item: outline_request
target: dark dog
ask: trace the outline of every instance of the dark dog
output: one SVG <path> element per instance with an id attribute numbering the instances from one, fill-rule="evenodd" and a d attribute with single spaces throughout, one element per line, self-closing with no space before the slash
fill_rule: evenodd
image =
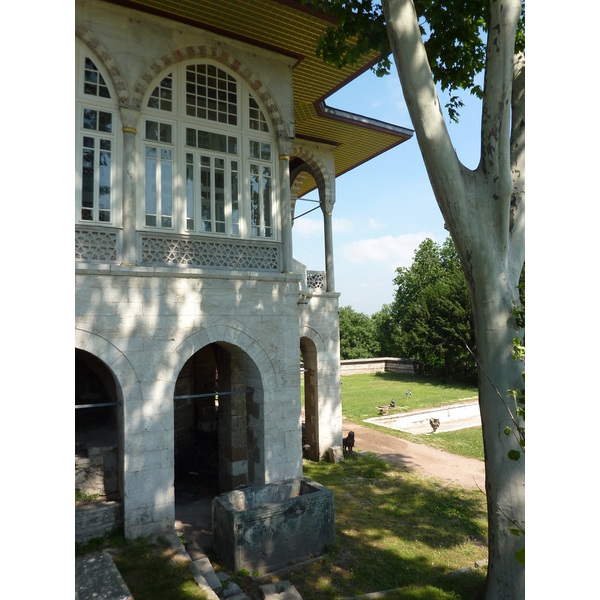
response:
<path id="1" fill-rule="evenodd" d="M 347 448 L 349 453 L 353 453 L 353 449 L 355 442 L 355 435 L 353 431 L 350 431 L 347 437 L 343 438 L 343 448 L 344 452 Z"/>

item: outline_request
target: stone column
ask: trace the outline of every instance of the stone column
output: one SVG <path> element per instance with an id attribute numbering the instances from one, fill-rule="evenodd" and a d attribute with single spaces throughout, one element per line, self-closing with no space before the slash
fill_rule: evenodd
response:
<path id="1" fill-rule="evenodd" d="M 279 172 L 280 190 L 281 222 L 282 240 L 283 244 L 282 253 L 282 273 L 293 273 L 292 223 L 291 206 L 289 156 L 293 141 L 285 139 L 278 139 L 279 154 Z"/>
<path id="2" fill-rule="evenodd" d="M 123 125 L 122 129 L 123 133 L 123 237 L 122 266 L 132 266 L 137 264 L 136 229 L 136 159 L 136 129 L 140 113 L 139 109 L 120 106 L 120 112 Z"/>
<path id="3" fill-rule="evenodd" d="M 332 219 L 332 213 L 333 203 L 326 203 L 322 206 L 324 217 L 325 256 L 326 268 L 326 291 L 331 292 L 335 291 L 334 271 L 333 246 Z"/>

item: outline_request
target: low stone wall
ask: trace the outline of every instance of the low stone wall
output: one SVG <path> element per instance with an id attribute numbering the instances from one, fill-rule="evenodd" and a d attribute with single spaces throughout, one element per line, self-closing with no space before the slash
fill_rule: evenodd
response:
<path id="1" fill-rule="evenodd" d="M 75 507 L 75 536 L 76 542 L 83 543 L 87 543 L 90 539 L 102 536 L 109 532 L 115 528 L 123 526 L 123 507 L 121 502 L 111 501 L 107 502 L 103 501 L 82 504 Z"/>
<path id="2" fill-rule="evenodd" d="M 411 359 L 386 357 L 380 358 L 358 359 L 340 361 L 340 372 L 342 376 L 348 375 L 372 373 L 377 372 L 389 372 L 407 374 L 421 374 L 421 364 L 418 360 Z"/>

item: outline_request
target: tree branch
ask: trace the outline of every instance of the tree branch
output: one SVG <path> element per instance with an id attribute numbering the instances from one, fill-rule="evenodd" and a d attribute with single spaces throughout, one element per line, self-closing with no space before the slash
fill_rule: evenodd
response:
<path id="1" fill-rule="evenodd" d="M 386 22 L 387 32 L 406 103 L 435 196 L 447 226 L 456 241 L 456 234 L 467 225 L 465 217 L 468 212 L 463 180 L 461 174 L 461 164 L 453 148 L 442 113 L 423 42 L 416 12 L 412 0 L 382 0 Z"/>

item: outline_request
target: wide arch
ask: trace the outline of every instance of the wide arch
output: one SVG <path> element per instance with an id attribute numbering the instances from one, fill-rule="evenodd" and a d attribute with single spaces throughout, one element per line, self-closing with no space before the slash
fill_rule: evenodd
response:
<path id="1" fill-rule="evenodd" d="M 248 479 L 252 485 L 266 484 L 265 397 L 279 386 L 275 367 L 261 344 L 247 331 L 242 323 L 229 319 L 223 324 L 215 324 L 202 329 L 190 335 L 160 364 L 166 364 L 170 375 L 170 381 L 166 382 L 166 392 L 174 397 L 177 379 L 188 360 L 208 346 L 216 345 L 229 354 L 242 371 L 246 388 L 253 388 L 253 393 L 244 394 L 247 417 L 247 428 L 251 433 L 248 438 Z M 232 475 L 238 467 L 231 463 Z M 231 387 L 229 391 L 235 391 L 236 387 Z"/>
<path id="2" fill-rule="evenodd" d="M 276 369 L 267 353 L 261 345 L 251 334 L 241 322 L 229 318 L 226 323 L 210 325 L 191 334 L 181 342 L 178 347 L 163 358 L 160 363 L 168 370 L 170 377 L 165 377 L 166 373 L 159 373 L 160 379 L 166 379 L 169 387 L 168 395 L 173 395 L 177 375 L 191 356 L 204 347 L 212 343 L 223 343 L 239 348 L 253 361 L 261 375 L 263 386 L 273 389 L 277 386 L 277 380 Z"/>
<path id="3" fill-rule="evenodd" d="M 260 98 L 267 111 L 278 138 L 290 138 L 281 112 L 269 89 L 255 74 L 250 67 L 224 49 L 214 45 L 193 45 L 175 49 L 152 62 L 139 77 L 132 96 L 132 107 L 141 109 L 144 96 L 152 82 L 160 73 L 180 62 L 195 59 L 211 59 L 220 63 L 245 80 Z"/>

